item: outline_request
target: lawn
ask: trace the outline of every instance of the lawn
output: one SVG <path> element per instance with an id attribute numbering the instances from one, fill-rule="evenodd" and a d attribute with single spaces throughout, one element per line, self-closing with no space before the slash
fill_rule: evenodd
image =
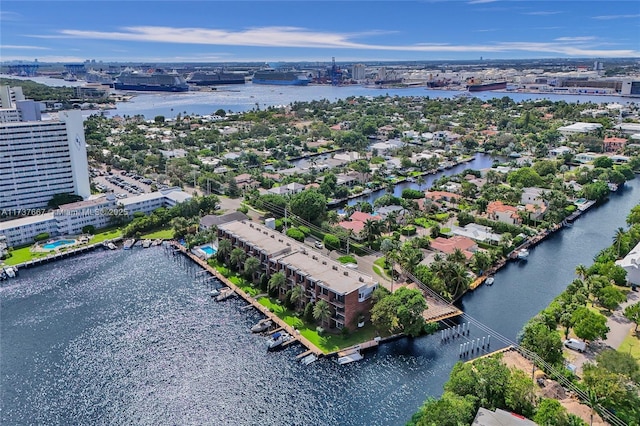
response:
<path id="1" fill-rule="evenodd" d="M 7 265 L 14 265 L 26 262 L 35 259 L 42 257 L 46 257 L 49 253 L 40 253 L 42 252 L 34 253 L 30 252 L 31 246 L 30 246 L 10 251 L 11 256 L 3 261 Z"/>
<path id="2" fill-rule="evenodd" d="M 337 261 L 343 264 L 354 263 L 352 264 L 357 264 L 357 260 L 352 256 L 348 255 L 347 255 L 337 258 Z"/>
<path id="3" fill-rule="evenodd" d="M 633 329 L 631 329 L 627 336 L 622 343 L 619 348 L 617 348 L 618 351 L 631 354 L 637 362 L 640 362 L 640 338 L 635 334 Z"/>
<path id="4" fill-rule="evenodd" d="M 340 334 L 336 335 L 328 334 L 321 335 L 317 332 L 315 324 L 307 324 L 293 312 L 272 298 L 263 297 L 258 299 L 259 303 L 266 307 L 289 325 L 299 330 L 301 335 L 308 339 L 312 343 L 325 353 L 333 352 L 348 347 L 371 340 L 375 337 L 379 335 L 376 329 L 370 324 L 347 335 Z"/>
<path id="5" fill-rule="evenodd" d="M 382 257 L 374 261 L 374 263 L 373 270 L 379 275 L 388 280 L 392 279 L 391 278 L 389 274 L 387 272 L 386 266 L 386 262 L 384 257 Z"/>
<path id="6" fill-rule="evenodd" d="M 115 238 L 122 237 L 122 233 L 121 229 L 117 228 L 116 229 L 112 229 L 98 233 L 93 236 L 90 241 L 91 244 L 102 242 L 106 240 L 114 239 Z"/>
<path id="7" fill-rule="evenodd" d="M 143 235 L 139 238 L 144 239 L 158 239 L 169 240 L 173 239 L 174 234 L 174 230 L 170 228 L 168 229 L 163 229 Z"/>

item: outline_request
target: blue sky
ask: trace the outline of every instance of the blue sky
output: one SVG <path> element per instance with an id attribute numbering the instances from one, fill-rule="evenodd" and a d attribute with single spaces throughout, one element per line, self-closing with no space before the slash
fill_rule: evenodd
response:
<path id="1" fill-rule="evenodd" d="M 338 61 L 495 59 L 523 58 L 616 57 L 640 57 L 640 1 L 619 1 L 560 0 L 556 1 L 433 0 L 415 1 L 165 1 L 161 0 L 115 1 L 60 1 L 2 0 L 0 4 L 0 60 L 71 62 L 93 59 L 107 61 L 193 62 L 278 61 L 329 61 L 333 56 Z"/>

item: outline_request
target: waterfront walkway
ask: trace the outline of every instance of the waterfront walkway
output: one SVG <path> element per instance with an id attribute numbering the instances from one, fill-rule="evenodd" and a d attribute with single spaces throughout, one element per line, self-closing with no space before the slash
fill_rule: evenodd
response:
<path id="1" fill-rule="evenodd" d="M 183 246 L 174 241 L 170 241 L 171 246 L 185 255 L 210 273 L 230 288 L 243 299 L 256 309 L 262 313 L 276 324 L 278 328 L 284 330 L 294 337 L 294 340 L 299 342 L 309 350 L 307 352 L 320 356 L 325 355 L 323 351 L 303 336 L 295 329 L 271 311 L 265 306 L 261 304 L 254 298 L 248 294 L 221 274 L 204 260 L 191 253 Z M 294 343 L 289 341 L 288 344 Z"/>

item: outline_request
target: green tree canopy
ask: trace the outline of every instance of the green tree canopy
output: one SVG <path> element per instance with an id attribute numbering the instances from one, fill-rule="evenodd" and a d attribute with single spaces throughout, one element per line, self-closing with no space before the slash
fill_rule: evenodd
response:
<path id="1" fill-rule="evenodd" d="M 405 287 L 402 287 L 378 301 L 371 310 L 371 315 L 372 321 L 377 327 L 390 333 L 403 333 L 410 336 L 418 336 L 424 329 L 425 321 L 422 315 L 423 311 L 427 308 L 426 300 L 419 290 L 410 289 Z"/>
<path id="2" fill-rule="evenodd" d="M 324 219 L 326 212 L 326 197 L 314 189 L 309 189 L 296 194 L 291 198 L 290 207 L 292 213 L 307 221 L 315 223 L 320 223 Z"/>

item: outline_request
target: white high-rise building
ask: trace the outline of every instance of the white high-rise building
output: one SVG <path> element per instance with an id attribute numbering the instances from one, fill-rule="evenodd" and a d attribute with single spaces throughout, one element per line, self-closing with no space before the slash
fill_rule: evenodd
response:
<path id="1" fill-rule="evenodd" d="M 352 68 L 352 76 L 353 80 L 360 81 L 361 81 L 366 79 L 366 66 L 363 64 L 354 64 Z"/>
<path id="2" fill-rule="evenodd" d="M 0 210 L 21 214 L 20 209 L 44 209 L 54 195 L 62 193 L 76 194 L 86 198 L 90 196 L 90 187 L 86 147 L 81 110 L 59 112 L 59 120 L 45 121 L 0 122 Z"/>

